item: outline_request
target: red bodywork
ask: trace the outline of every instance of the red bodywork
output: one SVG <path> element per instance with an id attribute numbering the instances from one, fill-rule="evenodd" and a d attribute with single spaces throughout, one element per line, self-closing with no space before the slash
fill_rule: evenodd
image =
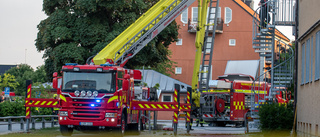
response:
<path id="1" fill-rule="evenodd" d="M 220 86 L 218 86 L 210 90 L 202 93 L 207 96 L 214 95 L 215 113 L 205 113 L 203 116 L 204 120 L 208 122 L 222 122 L 229 123 L 240 122 L 245 120 L 245 114 L 250 111 L 250 107 L 258 107 L 259 104 L 263 104 L 266 102 L 261 102 L 265 97 L 269 95 L 269 91 L 271 87 L 270 83 L 256 82 L 251 81 L 239 80 L 229 81 L 229 79 L 220 79 L 217 81 L 222 81 L 222 83 L 228 83 L 231 85 L 229 89 L 226 85 L 228 84 L 222 84 L 223 86 L 220 85 L 221 88 L 216 88 Z M 282 104 L 288 103 L 288 99 L 286 100 L 288 93 L 284 93 L 280 91 L 276 91 L 279 93 L 276 97 L 278 102 Z M 254 106 L 251 106 L 252 89 L 254 89 L 256 93 L 253 100 L 254 102 Z M 240 76 L 243 78 L 247 75 L 237 74 Z M 234 79 L 236 74 L 231 74 L 234 77 L 229 77 Z M 228 78 L 228 74 L 221 77 Z M 254 78 L 248 75 L 248 79 L 252 79 Z"/>
<path id="2" fill-rule="evenodd" d="M 101 98 L 100 102 L 95 102 L 96 99 L 90 98 L 76 99 L 74 92 L 65 92 L 61 91 L 61 95 L 65 96 L 65 100 L 60 98 L 60 111 L 67 111 L 69 116 L 63 116 L 59 115 L 59 125 L 67 125 L 80 126 L 80 122 L 81 123 L 87 122 L 91 124 L 84 126 L 97 126 L 116 127 L 120 127 L 121 120 L 121 116 L 123 113 L 123 111 L 126 111 L 127 123 L 129 124 L 138 122 L 138 117 L 139 115 L 137 110 L 130 110 L 130 103 L 133 97 L 134 93 L 134 79 L 141 79 L 141 72 L 137 70 L 126 70 L 121 67 L 117 66 L 109 66 L 87 65 L 77 65 L 73 66 L 63 66 L 62 71 L 67 70 L 74 70 L 72 69 L 77 68 L 86 72 L 95 71 L 99 68 L 103 69 L 104 72 L 109 70 L 119 72 L 123 72 L 123 74 L 129 74 L 130 77 L 126 81 L 123 76 L 120 78 L 117 73 L 116 87 L 116 91 L 113 93 L 99 93 L 96 98 Z M 118 87 L 119 83 L 117 82 L 122 82 L 122 84 L 128 84 L 128 90 L 126 91 L 121 88 L 123 87 Z M 116 113 L 115 117 L 105 117 L 106 113 Z M 92 104 L 95 107 L 91 107 Z"/>

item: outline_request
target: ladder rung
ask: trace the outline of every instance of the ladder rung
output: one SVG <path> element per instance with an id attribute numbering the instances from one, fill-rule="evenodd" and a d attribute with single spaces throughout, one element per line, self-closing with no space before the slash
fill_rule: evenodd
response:
<path id="1" fill-rule="evenodd" d="M 272 44 L 272 42 L 253 42 L 253 44 Z"/>
<path id="2" fill-rule="evenodd" d="M 261 48 L 273 48 L 270 46 L 253 46 L 254 49 Z"/>

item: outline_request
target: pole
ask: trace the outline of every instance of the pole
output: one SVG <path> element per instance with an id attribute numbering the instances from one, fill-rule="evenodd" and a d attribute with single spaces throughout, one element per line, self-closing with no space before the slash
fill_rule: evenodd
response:
<path id="1" fill-rule="evenodd" d="M 179 111 L 174 111 L 174 115 L 173 122 L 174 128 L 173 126 L 174 130 L 174 134 L 176 137 L 177 133 L 178 119 L 178 118 L 180 106 L 179 100 L 181 99 L 177 98 L 180 96 L 178 95 L 180 91 L 180 86 L 179 84 L 175 84 L 174 87 L 175 87 L 174 92 L 174 104 L 178 104 L 176 105 L 178 110 Z"/>
<path id="2" fill-rule="evenodd" d="M 27 49 L 25 49 L 25 65 L 26 63 L 27 65 L 26 60 Z"/>
<path id="3" fill-rule="evenodd" d="M 26 94 L 25 98 L 28 99 L 26 98 L 31 98 L 31 89 L 32 81 L 30 80 L 26 80 Z M 29 132 L 30 126 L 29 128 L 30 118 L 30 114 L 31 116 L 30 111 L 30 107 L 27 107 L 25 108 L 26 112 L 26 132 Z M 25 105 L 29 104 L 29 100 L 26 100 L 25 103 Z"/>

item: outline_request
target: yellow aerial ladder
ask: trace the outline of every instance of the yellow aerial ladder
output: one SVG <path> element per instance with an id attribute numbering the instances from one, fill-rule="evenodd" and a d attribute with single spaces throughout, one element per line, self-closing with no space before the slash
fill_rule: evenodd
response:
<path id="1" fill-rule="evenodd" d="M 135 55 L 157 35 L 196 0 L 161 0 L 156 4 L 131 25 L 111 42 L 93 58 L 93 62 L 95 65 L 106 64 L 110 64 L 123 66 L 127 61 Z M 194 105 L 193 109 L 194 113 L 193 117 L 198 117 L 202 115 L 196 114 L 200 109 L 200 92 L 208 89 L 208 85 L 210 74 L 211 67 L 213 46 L 214 42 L 217 19 L 216 12 L 218 14 L 219 0 L 198 0 L 198 18 L 196 38 L 195 44 L 196 48 L 196 54 L 192 82 L 192 98 Z M 210 36 L 209 31 L 213 31 Z M 201 68 L 199 67 L 201 63 Z"/>
<path id="2" fill-rule="evenodd" d="M 196 0 L 161 0 L 157 3 L 150 9 L 145 13 L 124 31 L 118 36 L 94 57 L 93 60 L 94 64 L 98 65 L 103 64 L 111 64 L 123 66 L 127 60 L 131 58 L 136 54 L 157 35 L 177 17 Z"/>

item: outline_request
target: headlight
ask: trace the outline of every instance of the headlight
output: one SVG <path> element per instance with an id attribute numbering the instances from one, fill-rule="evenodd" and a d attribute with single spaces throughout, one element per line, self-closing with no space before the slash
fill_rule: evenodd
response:
<path id="1" fill-rule="evenodd" d="M 86 91 L 81 91 L 81 95 L 83 98 L 86 94 Z"/>
<path id="2" fill-rule="evenodd" d="M 117 113 L 107 113 L 106 112 L 105 117 L 116 117 L 117 115 Z"/>
<path id="3" fill-rule="evenodd" d="M 87 91 L 87 95 L 88 97 L 92 96 L 92 91 Z"/>
<path id="4" fill-rule="evenodd" d="M 74 92 L 74 94 L 75 96 L 79 96 L 80 94 L 80 90 L 79 92 L 78 90 Z"/>
<path id="5" fill-rule="evenodd" d="M 98 91 L 94 91 L 93 94 L 94 97 L 97 97 L 98 95 Z"/>
<path id="6" fill-rule="evenodd" d="M 68 112 L 66 111 L 59 111 L 59 115 L 62 116 L 68 116 Z"/>

